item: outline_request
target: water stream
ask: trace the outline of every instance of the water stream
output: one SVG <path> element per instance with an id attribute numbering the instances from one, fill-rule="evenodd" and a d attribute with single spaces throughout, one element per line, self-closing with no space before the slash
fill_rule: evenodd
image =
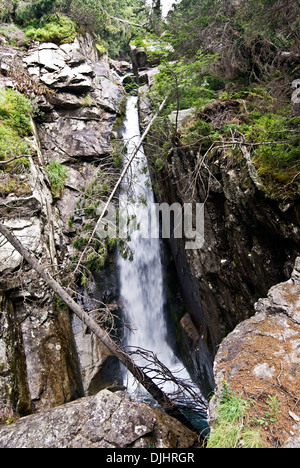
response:
<path id="1" fill-rule="evenodd" d="M 142 147 L 133 162 L 122 188 L 127 204 L 128 218 L 136 221 L 138 229 L 132 233 L 130 241 L 128 245 L 132 253 L 132 260 L 126 259 L 119 256 L 120 287 L 121 297 L 125 311 L 125 320 L 127 324 L 125 335 L 125 345 L 131 347 L 139 347 L 152 351 L 170 369 L 175 371 L 184 366 L 176 359 L 173 351 L 167 343 L 167 331 L 166 320 L 164 315 L 165 301 L 163 268 L 161 254 L 161 244 L 159 239 L 148 238 L 149 215 L 149 208 L 154 202 L 154 197 L 150 182 L 146 158 Z M 123 136 L 129 157 L 135 149 L 140 137 L 139 122 L 136 97 L 128 97 L 127 110 Z M 135 383 L 128 374 L 128 389 L 134 389 Z M 156 219 L 152 219 L 151 223 L 156 223 Z"/>
<path id="2" fill-rule="evenodd" d="M 118 262 L 120 281 L 120 292 L 126 322 L 124 344 L 129 350 L 137 347 L 149 350 L 177 377 L 189 381 L 193 387 L 190 375 L 170 345 L 169 332 L 165 316 L 166 296 L 164 288 L 164 272 L 162 258 L 162 247 L 160 238 L 150 238 L 148 227 L 151 223 L 151 232 L 159 229 L 158 220 L 154 219 L 149 220 L 151 213 L 150 207 L 154 202 L 154 196 L 151 185 L 146 156 L 141 148 L 134 160 L 122 187 L 121 201 L 124 197 L 124 205 L 128 219 L 132 219 L 136 224 L 137 229 L 132 233 L 128 246 L 132 254 L 130 259 L 124 259 L 119 253 Z M 127 108 L 123 136 L 129 158 L 139 141 L 140 137 L 139 121 L 136 97 L 128 97 Z M 148 397 L 145 390 L 139 386 L 131 374 L 124 369 L 124 383 L 129 393 L 134 394 L 147 401 Z M 171 381 L 162 382 L 158 379 L 159 386 L 167 393 L 171 393 L 177 390 L 176 385 Z M 143 357 L 134 357 L 135 361 L 142 366 L 147 364 Z M 199 394 L 199 389 L 194 386 Z"/>

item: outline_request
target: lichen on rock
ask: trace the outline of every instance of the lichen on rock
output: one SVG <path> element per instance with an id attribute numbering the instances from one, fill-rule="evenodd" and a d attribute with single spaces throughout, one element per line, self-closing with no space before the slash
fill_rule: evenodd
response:
<path id="1" fill-rule="evenodd" d="M 269 292 L 267 298 L 259 300 L 255 306 L 256 315 L 238 325 L 221 344 L 215 360 L 214 369 L 216 388 L 216 396 L 212 401 L 210 408 L 210 414 L 212 425 L 217 417 L 216 410 L 224 381 L 228 384 L 231 389 L 246 398 L 250 398 L 254 405 L 251 409 L 251 413 L 255 415 L 257 420 L 263 421 L 270 408 L 268 404 L 270 397 L 276 398 L 278 406 L 278 411 L 272 423 L 265 427 L 263 432 L 264 445 L 271 447 L 280 447 L 299 446 L 300 440 L 299 407 L 298 409 L 300 382 L 300 284 L 299 278 L 300 266 L 300 258 L 298 257 L 290 280 L 272 287 Z"/>

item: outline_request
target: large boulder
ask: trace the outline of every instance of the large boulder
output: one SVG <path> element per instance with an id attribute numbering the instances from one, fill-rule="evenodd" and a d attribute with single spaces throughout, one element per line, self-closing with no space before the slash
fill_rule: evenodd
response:
<path id="1" fill-rule="evenodd" d="M 270 397 L 274 397 L 279 405 L 274 421 L 263 430 L 266 446 L 300 447 L 300 411 L 298 405 L 300 397 L 300 256 L 296 261 L 295 268 L 289 281 L 276 285 L 270 290 L 267 298 L 259 300 L 255 306 L 256 315 L 240 324 L 222 343 L 216 356 L 214 368 L 216 387 L 216 397 L 211 404 L 210 409 L 211 421 L 216 417 L 215 409 L 225 381 L 231 389 L 250 398 L 254 402 L 253 413 L 257 418 L 263 420 L 270 409 Z"/>
<path id="2" fill-rule="evenodd" d="M 0 428 L 0 448 L 123 448 L 130 447 L 149 448 L 190 448 L 197 445 L 197 434 L 189 430 L 176 420 L 163 413 L 159 409 L 148 406 L 142 403 L 133 402 L 127 394 L 123 392 L 112 393 L 107 390 L 103 390 L 94 397 L 83 398 L 76 401 L 40 414 L 23 418 L 11 426 Z"/>

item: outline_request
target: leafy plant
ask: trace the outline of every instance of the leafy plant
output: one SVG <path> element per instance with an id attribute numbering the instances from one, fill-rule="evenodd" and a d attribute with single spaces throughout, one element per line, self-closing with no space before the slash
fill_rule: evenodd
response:
<path id="1" fill-rule="evenodd" d="M 169 96 L 169 103 L 166 107 L 165 113 L 168 114 L 174 110 L 180 110 L 195 107 L 199 109 L 212 100 L 216 98 L 216 92 L 210 88 L 209 82 L 207 77 L 210 67 L 216 59 L 216 55 L 206 54 L 199 51 L 192 62 L 179 61 L 179 62 L 163 64 L 160 68 L 160 73 L 156 75 L 155 84 L 152 89 L 152 97 L 158 95 L 161 102 L 162 97 Z"/>
<path id="2" fill-rule="evenodd" d="M 266 427 L 273 423 L 277 421 L 277 418 L 280 412 L 280 403 L 278 400 L 278 395 L 268 395 L 268 399 L 266 402 L 269 407 L 269 411 L 266 411 L 265 416 L 261 417 L 262 418 L 257 418 L 257 422 L 262 426 Z"/>
<path id="3" fill-rule="evenodd" d="M 20 137 L 16 131 L 6 124 L 2 123 L 0 126 L 0 160 L 4 161 L 5 160 L 24 155 L 30 154 L 30 150 L 31 148 L 27 141 Z M 9 167 L 7 165 L 6 170 L 9 170 Z M 21 161 L 19 158 L 19 164 Z"/>
<path id="4" fill-rule="evenodd" d="M 23 194 L 30 192 L 29 187 L 18 179 L 18 174 L 30 171 L 30 163 L 27 157 L 34 152 L 30 142 L 24 138 L 32 134 L 31 119 L 31 104 L 22 94 L 10 89 L 0 89 L 0 160 L 5 161 L 17 158 L 13 161 L 0 167 L 0 175 L 4 175 L 1 179 L 0 190 L 2 194 L 7 194 L 11 192 L 16 192 Z"/>

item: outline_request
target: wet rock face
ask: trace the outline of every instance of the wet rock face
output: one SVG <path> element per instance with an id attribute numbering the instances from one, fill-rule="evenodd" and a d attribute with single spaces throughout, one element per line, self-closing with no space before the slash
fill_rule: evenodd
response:
<path id="1" fill-rule="evenodd" d="M 150 446 L 157 448 L 191 448 L 197 444 L 197 435 L 186 428 L 177 421 L 158 410 L 141 403 L 132 402 L 129 396 L 122 392 L 111 393 L 105 389 L 94 397 L 84 398 L 77 401 L 38 415 L 24 418 L 11 426 L 0 428 L 0 448 L 118 448 L 135 447 L 146 448 Z"/>
<path id="2" fill-rule="evenodd" d="M 275 396 L 279 405 L 279 411 L 276 415 L 272 428 L 272 434 L 268 432 L 268 439 L 267 443 L 282 446 L 300 446 L 300 415 L 297 403 L 300 397 L 300 258 L 297 258 L 294 271 L 290 280 L 272 287 L 269 292 L 267 298 L 259 300 L 255 306 L 256 315 L 240 324 L 222 343 L 216 356 L 214 368 L 217 402 L 224 380 L 228 383 L 231 389 L 252 398 L 258 406 L 255 410 L 264 417 L 269 408 L 267 403 L 269 396 Z M 212 420 L 215 416 L 215 403 L 212 403 L 210 410 Z M 274 440 L 271 434 L 275 435 L 278 440 Z"/>

